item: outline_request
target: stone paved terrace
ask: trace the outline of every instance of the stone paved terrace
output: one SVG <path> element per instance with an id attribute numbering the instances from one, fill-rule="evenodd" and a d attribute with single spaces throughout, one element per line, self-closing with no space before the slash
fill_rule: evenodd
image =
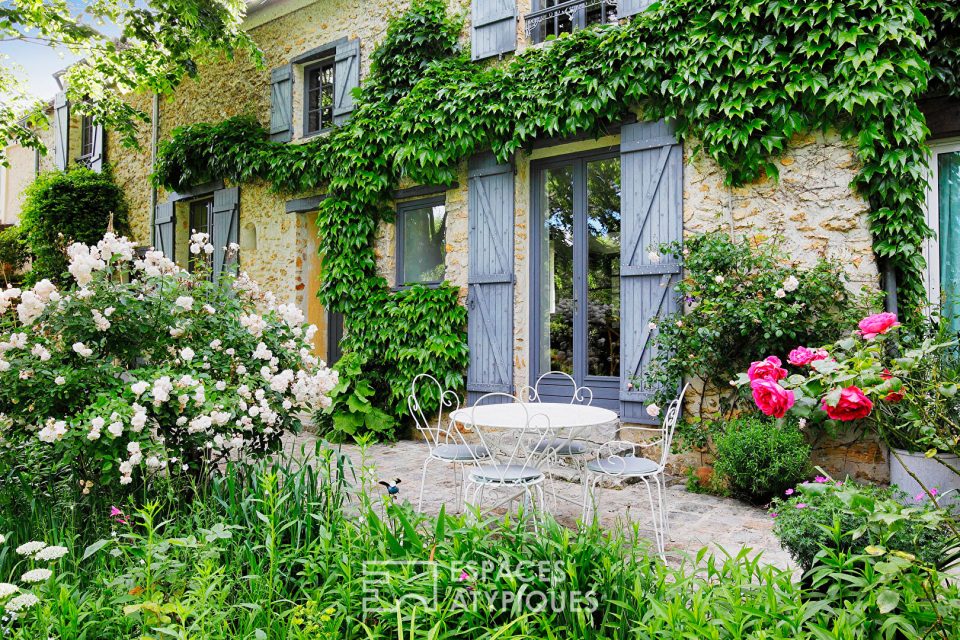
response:
<path id="1" fill-rule="evenodd" d="M 764 510 L 746 505 L 736 500 L 687 492 L 682 478 L 672 476 L 669 480 L 668 499 L 671 522 L 671 537 L 667 545 L 669 558 L 676 561 L 685 553 L 694 554 L 705 545 L 715 552 L 722 548 L 734 555 L 745 546 L 762 555 L 765 562 L 783 567 L 795 567 L 788 555 L 780 546 L 772 531 L 772 520 Z M 366 464 L 374 468 L 372 474 L 376 480 L 402 479 L 400 498 L 417 502 L 423 460 L 427 453 L 427 445 L 422 442 L 403 440 L 393 444 L 378 444 L 367 447 Z M 599 511 L 602 525 L 614 526 L 618 519 L 633 518 L 651 540 L 650 513 L 645 489 L 641 483 L 613 488 L 601 488 Z M 456 502 L 453 470 L 442 463 L 434 463 L 428 475 L 428 486 L 424 499 L 424 512 L 437 513 L 444 502 L 451 510 Z M 573 528 L 580 514 L 578 506 L 559 500 L 555 508 L 551 505 L 548 488 L 548 508 L 560 523 Z M 285 451 L 300 457 L 303 450 L 312 455 L 317 438 L 309 433 L 305 433 L 285 444 Z M 557 491 L 571 497 L 580 496 L 581 486 L 577 483 L 557 480 Z M 359 467 L 361 456 L 357 445 L 342 445 L 342 449 Z"/>

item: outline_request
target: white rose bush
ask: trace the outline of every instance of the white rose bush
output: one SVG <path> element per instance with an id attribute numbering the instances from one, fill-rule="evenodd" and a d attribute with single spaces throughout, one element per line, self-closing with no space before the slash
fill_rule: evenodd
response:
<path id="1" fill-rule="evenodd" d="M 244 274 L 235 275 L 237 246 L 226 247 L 227 265 L 216 282 L 211 276 L 210 258 L 213 248 L 206 234 L 196 233 L 189 238 L 196 265 L 190 274 L 153 249 L 137 256 L 132 242 L 108 232 L 94 247 L 76 243 L 68 248 L 69 272 L 76 284 L 62 291 L 45 279 L 29 290 L 0 289 L 0 445 L 10 447 L 44 447 L 88 490 L 99 481 L 127 485 L 156 473 L 198 475 L 224 461 L 256 459 L 278 448 L 282 434 L 301 430 L 301 417 L 330 405 L 328 394 L 337 382 L 337 374 L 313 355 L 314 326 L 306 325 L 299 307 L 279 303 Z"/>

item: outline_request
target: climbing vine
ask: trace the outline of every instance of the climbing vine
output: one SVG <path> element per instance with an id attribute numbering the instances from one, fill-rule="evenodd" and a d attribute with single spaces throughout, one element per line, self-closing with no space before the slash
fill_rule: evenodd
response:
<path id="1" fill-rule="evenodd" d="M 956 93 L 960 54 L 957 0 L 664 0 L 622 25 L 599 25 L 573 33 L 495 65 L 474 64 L 458 45 L 461 23 L 448 17 L 443 0 L 416 0 L 410 10 L 394 21 L 376 52 L 351 121 L 328 136 L 299 144 L 274 144 L 254 118 L 182 127 L 161 147 L 155 181 L 171 189 L 211 179 L 265 180 L 278 191 L 327 193 L 318 213 L 325 278 L 321 298 L 326 307 L 345 313 L 349 349 L 364 357 L 379 388 L 378 402 L 399 414 L 410 377 L 419 370 L 435 371 L 449 383 L 461 382 L 466 353 L 463 310 L 452 288 L 391 292 L 377 272 L 373 244 L 377 222 L 393 214 L 387 206 L 392 188 L 404 177 L 426 185 L 453 182 L 461 162 L 474 153 L 491 149 L 502 162 L 540 138 L 597 134 L 637 112 L 645 119 L 673 118 L 679 136 L 722 166 L 729 186 L 778 177 L 774 160 L 797 134 L 832 127 L 854 142 L 862 165 L 853 185 L 869 201 L 875 253 L 898 271 L 900 292 L 908 308 L 918 308 L 923 299 L 921 241 L 931 233 L 924 220 L 926 125 L 916 101 L 930 89 Z M 428 305 L 436 322 L 422 323 L 422 306 Z"/>

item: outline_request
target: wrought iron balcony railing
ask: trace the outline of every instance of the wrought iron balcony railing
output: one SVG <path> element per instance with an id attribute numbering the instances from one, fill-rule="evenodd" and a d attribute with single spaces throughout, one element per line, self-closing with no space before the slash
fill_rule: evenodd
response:
<path id="1" fill-rule="evenodd" d="M 557 0 L 542 0 L 543 7 L 526 15 L 524 19 L 526 35 L 536 43 L 542 42 L 553 36 L 558 36 L 563 33 L 568 33 L 592 24 L 616 22 L 618 18 L 618 0 L 567 0 L 561 2 Z"/>

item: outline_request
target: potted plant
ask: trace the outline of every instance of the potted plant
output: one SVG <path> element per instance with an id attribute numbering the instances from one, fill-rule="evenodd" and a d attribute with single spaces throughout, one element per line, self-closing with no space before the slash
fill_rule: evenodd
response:
<path id="1" fill-rule="evenodd" d="M 789 412 L 807 421 L 826 423 L 830 426 L 858 420 L 869 420 L 881 438 L 890 448 L 891 483 L 897 485 L 909 495 L 924 493 L 932 498 L 960 488 L 960 399 L 958 392 L 960 364 L 956 340 L 947 335 L 945 326 L 936 315 L 925 320 L 917 330 L 905 331 L 893 313 L 882 313 L 865 317 L 851 335 L 823 348 L 798 347 L 789 353 L 786 366 L 776 355 L 753 363 L 747 373 L 740 374 L 734 384 L 740 387 L 749 387 L 755 403 L 764 414 L 780 418 Z M 948 500 L 960 503 L 954 492 Z"/>

